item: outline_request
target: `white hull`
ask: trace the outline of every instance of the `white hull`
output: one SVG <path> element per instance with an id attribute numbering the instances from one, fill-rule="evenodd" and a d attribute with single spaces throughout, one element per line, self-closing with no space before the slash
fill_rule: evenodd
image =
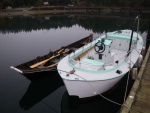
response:
<path id="1" fill-rule="evenodd" d="M 133 34 L 133 40 L 131 48 L 132 48 L 130 52 L 128 52 L 131 33 L 131 30 L 121 30 L 122 34 L 114 32 L 108 33 L 107 37 L 104 35 L 102 36 L 98 39 L 94 41 L 75 51 L 75 53 L 72 53 L 64 58 L 60 61 L 57 67 L 58 72 L 63 80 L 70 96 L 79 96 L 79 98 L 82 98 L 89 97 L 103 93 L 107 91 L 113 87 L 126 73 L 130 71 L 130 69 L 134 66 L 138 59 L 140 55 L 142 48 L 143 44 L 143 40 L 141 36 L 135 32 Z M 93 47 L 97 44 L 98 40 L 100 40 L 105 37 L 105 44 L 106 48 L 102 55 L 101 55 L 91 48 Z M 79 60 L 75 59 L 81 56 Z M 93 56 L 90 59 L 89 56 Z"/>
<path id="2" fill-rule="evenodd" d="M 79 98 L 82 98 L 91 97 L 105 92 L 112 88 L 123 76 L 118 77 L 113 79 L 107 80 L 89 81 L 73 81 L 65 80 L 65 79 L 63 80 L 67 89 L 68 92 L 70 96 L 79 96 Z"/>

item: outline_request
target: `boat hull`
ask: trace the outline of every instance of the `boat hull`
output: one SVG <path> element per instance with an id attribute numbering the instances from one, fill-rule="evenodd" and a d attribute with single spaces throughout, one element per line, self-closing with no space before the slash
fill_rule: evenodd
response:
<path id="1" fill-rule="evenodd" d="M 73 51 L 75 50 L 73 49 L 77 49 L 81 47 L 87 43 L 87 41 L 91 42 L 93 37 L 93 36 L 91 33 L 90 35 L 79 40 L 68 45 L 63 47 L 64 49 L 61 48 L 55 51 L 51 51 L 47 54 L 42 56 L 38 56 L 38 57 L 32 60 L 16 66 L 10 66 L 11 69 L 16 71 L 17 72 L 26 76 L 34 74 L 39 74 L 45 72 L 51 72 L 56 71 L 57 64 L 60 60 L 61 59 Z M 55 56 L 55 57 L 53 56 L 54 54 Z M 47 65 L 44 64 L 48 63 L 47 64 Z M 63 50 L 65 51 L 62 51 Z"/>
<path id="2" fill-rule="evenodd" d="M 137 61 L 142 49 L 143 44 L 143 40 L 141 36 L 135 32 L 131 32 L 131 30 L 121 30 L 121 35 L 119 31 L 115 31 L 107 34 L 107 38 L 105 34 L 103 35 L 96 40 L 80 48 L 74 52 L 63 58 L 59 63 L 57 67 L 58 72 L 63 80 L 70 96 L 78 96 L 79 98 L 83 98 L 90 97 L 103 93 L 111 89 L 125 74 L 129 72 Z M 105 50 L 102 54 L 100 53 L 96 53 L 94 49 L 91 48 L 99 46 L 97 44 L 100 39 L 104 39 L 105 38 L 109 40 L 105 40 Z M 133 41 L 131 48 L 133 48 L 129 51 L 128 52 L 129 47 L 126 45 L 129 45 L 130 41 L 130 36 L 133 35 Z M 101 49 L 100 47 L 99 50 Z"/>
<path id="3" fill-rule="evenodd" d="M 82 81 L 76 80 L 72 81 L 64 79 L 63 80 L 64 83 L 70 96 L 78 96 L 80 98 L 85 98 L 95 96 L 105 92 L 112 88 L 124 75 L 121 76 L 116 78 L 115 78 L 107 80 L 103 80 L 91 81 Z"/>

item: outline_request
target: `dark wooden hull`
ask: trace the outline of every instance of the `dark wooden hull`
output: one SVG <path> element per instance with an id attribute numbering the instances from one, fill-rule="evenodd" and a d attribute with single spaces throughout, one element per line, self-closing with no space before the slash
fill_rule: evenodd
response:
<path id="1" fill-rule="evenodd" d="M 57 65 L 57 64 L 60 60 L 61 59 L 67 55 L 72 52 L 76 49 L 80 48 L 81 47 L 87 43 L 91 41 L 92 41 L 92 36 L 93 36 L 91 33 L 90 35 L 69 45 L 68 45 L 57 50 L 52 52 L 51 50 L 48 54 L 47 54 L 43 56 L 38 57 L 32 60 L 16 66 L 11 66 L 10 68 L 24 75 L 33 74 L 41 72 L 52 71 L 50 72 L 56 71 Z M 47 63 L 43 63 L 44 64 L 37 66 L 33 66 L 39 63 L 41 63 L 44 61 Z M 47 59 L 51 59 L 47 61 L 46 61 Z M 54 56 L 56 57 L 53 57 Z"/>

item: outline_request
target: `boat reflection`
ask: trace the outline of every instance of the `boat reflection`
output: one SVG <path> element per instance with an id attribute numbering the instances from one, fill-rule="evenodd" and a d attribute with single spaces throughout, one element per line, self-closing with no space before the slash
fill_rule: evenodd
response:
<path id="1" fill-rule="evenodd" d="M 92 113 L 94 110 L 94 113 L 101 113 L 99 112 L 106 113 L 115 113 L 119 110 L 121 106 L 119 106 L 106 100 L 99 96 L 92 97 L 83 99 L 80 99 L 76 97 L 71 97 L 69 96 L 65 87 L 60 77 L 56 72 L 46 72 L 43 74 L 41 74 L 41 78 L 39 77 L 38 79 L 35 75 L 36 78 L 32 79 L 30 84 L 26 92 L 22 98 L 19 103 L 20 107 L 25 110 L 28 110 L 40 102 L 51 109 L 56 111 L 59 113 Z M 104 94 L 103 95 L 112 100 L 119 103 L 123 103 L 123 101 L 127 76 L 125 76 L 114 89 Z M 130 76 L 129 85 L 128 89 L 129 88 L 130 89 L 133 83 L 133 81 Z M 60 109 L 58 109 L 58 106 L 60 106 Z"/>
<path id="2" fill-rule="evenodd" d="M 31 80 L 31 82 L 26 92 L 20 101 L 19 104 L 22 109 L 27 110 L 29 109 L 39 102 L 46 97 L 52 93 L 57 89 L 62 86 L 63 86 L 63 83 L 61 79 L 58 75 L 57 72 L 44 72 L 44 73 L 37 75 L 33 75 L 27 78 Z"/>
<path id="3" fill-rule="evenodd" d="M 75 97 L 71 98 L 67 92 L 68 91 L 66 91 L 63 96 L 61 103 L 61 113 L 94 113 L 117 113 L 121 107 L 121 106 L 115 104 L 109 101 L 108 101 L 100 96 L 97 96 L 84 99 L 79 99 L 79 100 Z M 117 86 L 112 89 L 108 92 L 104 93 L 103 95 L 109 99 L 110 99 L 118 103 L 122 104 L 123 102 L 125 90 L 126 82 L 127 78 L 127 74 L 126 76 L 124 76 Z M 130 76 L 128 91 L 127 94 L 128 94 L 133 83 L 133 81 Z"/>

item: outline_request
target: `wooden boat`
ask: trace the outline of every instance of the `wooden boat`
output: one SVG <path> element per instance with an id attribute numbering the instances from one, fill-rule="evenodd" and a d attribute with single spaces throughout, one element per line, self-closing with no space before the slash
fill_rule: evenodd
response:
<path id="1" fill-rule="evenodd" d="M 47 71 L 55 71 L 56 69 L 56 67 L 60 59 L 67 55 L 76 49 L 84 45 L 88 42 L 92 40 L 93 35 L 91 33 L 90 35 L 80 40 L 78 40 L 78 41 L 66 46 L 61 48 L 58 50 L 52 52 L 51 50 L 48 54 L 47 54 L 43 56 L 39 57 L 36 58 L 32 60 L 22 64 L 15 66 L 10 66 L 10 68 L 22 74 L 28 74 L 40 72 Z"/>
<path id="2" fill-rule="evenodd" d="M 70 96 L 77 96 L 80 98 L 84 98 L 94 96 L 105 92 L 112 88 L 125 74 L 129 72 L 136 63 L 137 62 L 141 52 L 143 45 L 143 40 L 141 36 L 136 32 L 134 32 L 131 30 L 118 30 L 120 31 L 109 32 L 95 40 L 71 53 L 65 57 L 58 63 L 57 68 L 58 72 L 62 79 Z"/>

